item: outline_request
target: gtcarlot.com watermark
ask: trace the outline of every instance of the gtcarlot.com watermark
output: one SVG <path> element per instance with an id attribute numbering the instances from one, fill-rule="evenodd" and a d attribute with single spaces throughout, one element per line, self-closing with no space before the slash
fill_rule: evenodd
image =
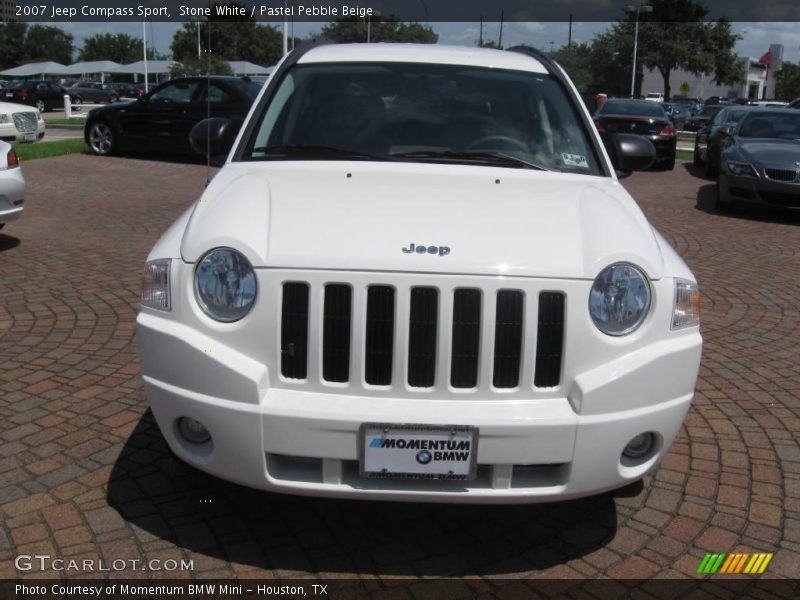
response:
<path id="1" fill-rule="evenodd" d="M 107 561 L 100 559 L 67 559 L 38 554 L 36 555 L 18 555 L 14 561 L 16 569 L 23 572 L 38 571 L 96 572 L 147 571 L 193 571 L 193 560 L 155 559 L 150 560 L 130 559 L 118 559 Z"/>

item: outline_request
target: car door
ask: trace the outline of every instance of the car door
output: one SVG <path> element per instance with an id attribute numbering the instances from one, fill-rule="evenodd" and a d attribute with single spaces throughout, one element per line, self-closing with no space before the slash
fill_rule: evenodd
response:
<path id="1" fill-rule="evenodd" d="M 179 152 L 191 152 L 189 141 L 189 133 L 195 122 L 192 116 L 192 107 L 198 93 L 201 80 L 191 79 L 181 79 L 169 82 L 156 89 L 144 102 L 144 110 L 140 113 L 139 118 L 148 144 L 152 144 L 159 150 Z"/>

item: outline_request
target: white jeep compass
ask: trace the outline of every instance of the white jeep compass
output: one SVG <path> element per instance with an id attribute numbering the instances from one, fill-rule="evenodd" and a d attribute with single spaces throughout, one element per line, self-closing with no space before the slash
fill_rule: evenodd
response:
<path id="1" fill-rule="evenodd" d="M 645 138 L 619 134 L 606 152 L 575 89 L 561 68 L 542 54 L 524 47 L 509 51 L 424 45 L 375 44 L 367 45 L 318 45 L 289 54 L 273 73 L 237 136 L 226 119 L 204 120 L 192 133 L 193 146 L 228 159 L 197 202 L 174 223 L 152 250 L 145 265 L 142 307 L 137 320 L 143 378 L 153 413 L 171 449 L 184 461 L 219 477 L 260 489 L 297 494 L 393 500 L 496 503 L 553 501 L 596 493 L 629 484 L 657 466 L 680 428 L 693 396 L 701 352 L 698 285 L 685 263 L 649 224 L 616 175 L 649 166 L 655 154 Z"/>

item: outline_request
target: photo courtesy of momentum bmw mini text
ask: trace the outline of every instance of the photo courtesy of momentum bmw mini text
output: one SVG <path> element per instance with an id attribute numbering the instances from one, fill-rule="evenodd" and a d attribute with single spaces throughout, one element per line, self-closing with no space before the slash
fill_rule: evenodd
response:
<path id="1" fill-rule="evenodd" d="M 527 0 L 372 0 L 349 4 L 318 0 L 60 0 L 56 3 L 0 0 L 0 600 L 292 598 L 727 598 L 800 599 L 800 260 L 800 49 L 797 39 L 800 5 L 711 0 L 532 3 Z"/>

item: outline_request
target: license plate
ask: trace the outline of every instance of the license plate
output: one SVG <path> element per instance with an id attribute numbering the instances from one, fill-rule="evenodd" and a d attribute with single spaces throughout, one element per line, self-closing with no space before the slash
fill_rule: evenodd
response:
<path id="1" fill-rule="evenodd" d="M 24 134 L 23 139 L 23 141 L 30 142 L 34 141 L 38 138 L 36 133 L 27 133 L 29 134 Z"/>
<path id="2" fill-rule="evenodd" d="M 367 423 L 362 425 L 359 432 L 360 450 L 360 473 L 362 477 L 377 478 L 424 479 L 467 480 L 476 479 L 478 429 L 470 426 L 453 426 Z"/>

